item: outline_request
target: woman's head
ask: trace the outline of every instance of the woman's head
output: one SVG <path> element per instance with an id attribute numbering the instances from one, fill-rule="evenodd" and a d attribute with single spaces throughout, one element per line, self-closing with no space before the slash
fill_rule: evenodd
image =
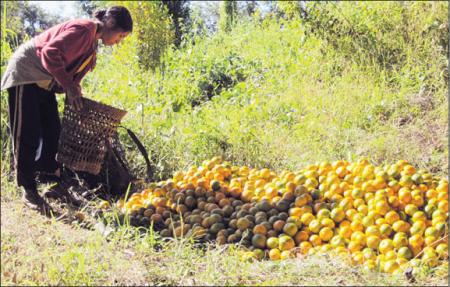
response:
<path id="1" fill-rule="evenodd" d="M 99 9 L 94 12 L 94 17 L 102 23 L 101 34 L 100 38 L 105 45 L 110 46 L 117 44 L 130 33 L 132 32 L 133 27 L 133 23 L 132 18 L 127 8 L 120 6 L 114 6 L 106 9 Z"/>

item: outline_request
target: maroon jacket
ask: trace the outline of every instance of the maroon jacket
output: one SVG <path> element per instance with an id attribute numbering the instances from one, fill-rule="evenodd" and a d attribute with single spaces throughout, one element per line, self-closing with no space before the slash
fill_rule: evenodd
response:
<path id="1" fill-rule="evenodd" d="M 54 78 L 61 87 L 64 92 L 68 87 L 73 86 L 80 88 L 80 82 L 87 72 L 91 70 L 95 67 L 96 59 L 96 41 L 95 37 L 97 26 L 94 21 L 85 19 L 75 19 L 54 26 L 35 37 L 35 44 L 37 56 L 40 58 L 43 66 Z M 90 62 L 80 73 L 75 73 L 81 65 L 92 53 L 93 57 Z"/>

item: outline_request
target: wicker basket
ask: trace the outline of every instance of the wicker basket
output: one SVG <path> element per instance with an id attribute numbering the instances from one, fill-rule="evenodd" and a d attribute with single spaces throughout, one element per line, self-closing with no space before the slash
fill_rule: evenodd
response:
<path id="1" fill-rule="evenodd" d="M 59 140 L 58 151 L 56 158 L 58 162 L 65 164 L 67 167 L 75 171 L 82 171 L 97 175 L 100 171 L 107 148 L 107 142 L 116 130 L 121 120 L 127 112 L 83 97 L 83 107 L 81 111 L 77 111 L 71 106 L 66 104 L 64 109 L 61 132 Z"/>

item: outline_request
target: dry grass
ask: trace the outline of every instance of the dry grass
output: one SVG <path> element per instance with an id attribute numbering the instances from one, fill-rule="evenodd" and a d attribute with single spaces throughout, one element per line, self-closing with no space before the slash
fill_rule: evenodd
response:
<path id="1" fill-rule="evenodd" d="M 19 201 L 14 202 L 3 202 L 1 214 L 2 218 L 1 227 L 2 242 L 1 277 L 2 285 L 33 285 L 37 284 L 66 285 L 94 285 L 111 284 L 139 285 L 145 283 L 145 266 L 129 259 L 122 249 L 107 243 L 98 232 L 89 231 L 79 227 L 62 223 L 42 216 L 23 207 Z"/>
<path id="2" fill-rule="evenodd" d="M 411 285 L 403 276 L 399 277 L 377 273 L 368 273 L 341 260 L 324 255 L 319 255 L 308 258 L 299 258 L 277 262 L 248 262 L 239 260 L 239 250 L 232 246 L 208 246 L 204 249 L 196 248 L 188 239 L 180 239 L 162 243 L 154 234 L 148 233 L 143 235 L 125 227 L 121 227 L 105 239 L 99 231 L 80 228 L 77 224 L 69 224 L 46 218 L 25 208 L 17 197 L 6 199 L 2 197 L 1 220 L 1 285 L 184 285 L 340 285 L 369 285 Z M 441 270 L 441 275 L 419 274 L 415 286 L 448 286 L 447 270 Z"/>

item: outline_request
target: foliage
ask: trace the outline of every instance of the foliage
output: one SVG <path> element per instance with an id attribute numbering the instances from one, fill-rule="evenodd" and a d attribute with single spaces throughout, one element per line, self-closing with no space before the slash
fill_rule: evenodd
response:
<path id="1" fill-rule="evenodd" d="M 6 39 L 12 47 L 16 47 L 28 39 L 36 35 L 46 29 L 62 21 L 58 15 L 51 15 L 47 13 L 40 7 L 34 4 L 31 4 L 26 1 L 2 1 L 0 5 L 3 14 L 3 7 L 6 8 L 8 15 L 8 21 L 7 25 L 10 30 L 14 31 L 14 36 L 8 35 Z"/>
<path id="2" fill-rule="evenodd" d="M 0 145 L 3 152 L 0 154 L 2 166 L 2 178 L 10 178 L 10 174 L 4 174 L 4 172 L 8 173 L 10 165 L 9 164 L 11 159 L 10 154 L 10 142 L 8 138 L 8 124 L 9 126 L 8 117 L 8 107 L 6 93 L 2 91 L 1 93 L 0 116 L 1 114 L 0 123 L 1 128 L 0 141 L 1 139 Z M 7 17 L 9 14 L 9 10 L 10 6 L 5 4 L 4 2 L 1 2 L 0 9 L 1 7 L 1 32 L 0 36 L 1 42 L 1 54 L 0 52 L 1 75 L 2 77 L 7 65 L 7 61 L 12 55 L 13 51 L 8 39 L 12 39 L 16 38 L 17 33 L 13 30 L 6 24 L 10 23 L 14 23 L 14 17 L 11 17 L 11 21 L 7 23 Z"/>
<path id="3" fill-rule="evenodd" d="M 220 16 L 220 20 L 219 24 L 220 28 L 223 32 L 230 32 L 232 28 L 235 24 L 237 21 L 237 14 L 238 10 L 236 1 L 223 1 L 221 5 Z"/>
<path id="4" fill-rule="evenodd" d="M 144 70 L 154 69 L 161 64 L 160 60 L 164 52 L 170 45 L 174 43 L 174 32 L 172 29 L 172 22 L 170 17 L 167 12 L 167 7 L 156 1 L 113 1 L 117 5 L 121 5 L 127 7 L 132 15 L 134 24 L 134 31 L 137 35 L 137 54 L 140 63 Z"/>
<path id="5" fill-rule="evenodd" d="M 277 2 L 277 7 L 282 17 L 285 17 L 289 19 L 297 18 L 302 15 L 302 8 L 300 2 L 301 1 L 279 1 L 281 2 Z"/>
<path id="6" fill-rule="evenodd" d="M 245 9 L 248 15 L 251 16 L 256 12 L 257 6 L 258 6 L 257 1 L 253 0 L 249 1 L 244 1 L 246 2 Z"/>
<path id="7" fill-rule="evenodd" d="M 244 63 L 243 58 L 231 50 L 230 53 L 222 59 L 216 59 L 211 67 L 202 67 L 201 69 L 205 71 L 206 77 L 202 78 L 198 83 L 198 88 L 201 98 L 195 98 L 190 101 L 193 107 L 198 105 L 207 100 L 209 100 L 213 97 L 221 94 L 222 90 L 231 88 L 238 83 L 244 81 L 247 76 L 245 69 L 245 64 L 256 65 L 255 63 Z"/>
<path id="8" fill-rule="evenodd" d="M 443 75 L 447 65 L 444 60 L 448 57 L 448 24 L 446 3 L 440 2 L 404 2 L 394 1 L 387 3 L 373 2 L 369 3 L 355 2 L 329 3 L 309 3 L 308 15 L 303 22 L 306 28 L 307 34 L 312 34 L 324 40 L 331 46 L 330 48 L 359 65 L 370 67 L 378 65 L 377 71 L 391 73 L 391 80 L 407 80 L 414 81 L 418 86 L 425 84 L 433 87 L 442 84 Z M 423 71 L 417 73 L 418 69 Z"/>
<path id="9" fill-rule="evenodd" d="M 175 39 L 174 43 L 178 48 L 181 43 L 183 38 L 183 34 L 190 29 L 191 22 L 190 21 L 190 10 L 188 5 L 188 1 L 181 1 L 163 0 L 162 2 L 167 8 L 167 12 L 172 17 L 173 27 L 175 31 Z"/>
<path id="10" fill-rule="evenodd" d="M 191 11 L 192 11 L 191 15 L 193 18 L 193 29 L 191 30 L 192 34 L 198 35 L 200 30 L 203 33 L 211 35 L 215 33 L 218 29 L 217 28 L 218 22 L 220 15 L 220 2 L 208 1 L 201 1 L 195 2 L 190 2 Z"/>
<path id="11" fill-rule="evenodd" d="M 13 29 L 8 29 L 7 27 L 6 16 L 8 12 L 9 14 L 8 6 L 4 4 L 2 4 L 1 9 L 1 36 L 0 34 L 1 42 L 1 72 L 2 76 L 5 68 L 6 68 L 7 62 L 7 61 L 10 57 L 12 53 L 11 45 L 7 42 L 8 36 L 15 36 L 16 34 Z"/>
<path id="12" fill-rule="evenodd" d="M 97 5 L 96 1 L 88 0 L 79 0 L 80 6 L 79 6 L 81 11 L 89 16 L 92 16 L 93 13 L 97 7 L 98 3 Z"/>
<path id="13" fill-rule="evenodd" d="M 36 5 L 30 4 L 24 0 L 22 14 L 20 17 L 23 21 L 26 34 L 32 37 L 36 36 L 36 35 L 62 21 L 62 19 L 58 16 L 53 14 L 51 15 L 47 14 L 43 9 Z"/>

